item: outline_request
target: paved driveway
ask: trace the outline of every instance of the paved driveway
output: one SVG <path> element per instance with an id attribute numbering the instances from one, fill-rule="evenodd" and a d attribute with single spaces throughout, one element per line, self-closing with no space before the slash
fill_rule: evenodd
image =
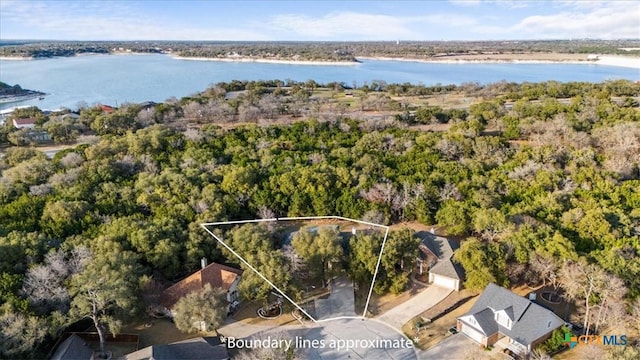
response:
<path id="1" fill-rule="evenodd" d="M 378 317 L 378 320 L 383 321 L 401 331 L 402 326 L 416 316 L 429 309 L 447 297 L 453 290 L 443 288 L 436 286 L 430 286 L 425 289 L 410 299 L 386 312 Z"/>
<path id="2" fill-rule="evenodd" d="M 465 360 L 469 357 L 469 353 L 474 347 L 478 347 L 479 345 L 475 343 L 463 334 L 460 333 L 449 336 L 437 345 L 431 348 L 418 353 L 418 357 L 421 359 L 436 359 L 459 360 Z"/>
<path id="3" fill-rule="evenodd" d="M 331 282 L 331 293 L 328 299 L 315 299 L 315 308 L 316 320 L 324 320 L 338 317 L 349 316 L 356 316 L 355 311 L 354 290 L 353 283 L 345 277 L 340 277 Z"/>

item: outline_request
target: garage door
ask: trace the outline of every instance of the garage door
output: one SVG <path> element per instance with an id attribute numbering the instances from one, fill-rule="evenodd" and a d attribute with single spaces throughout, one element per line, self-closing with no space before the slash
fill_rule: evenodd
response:
<path id="1" fill-rule="evenodd" d="M 434 285 L 449 289 L 455 290 L 456 288 L 456 281 L 457 280 L 446 277 L 434 274 L 433 281 Z"/>
<path id="2" fill-rule="evenodd" d="M 463 324 L 462 329 L 462 333 L 466 335 L 473 340 L 479 343 L 479 344 L 483 344 L 485 342 L 483 341 L 484 337 L 483 334 L 480 333 L 475 330 L 467 325 Z"/>

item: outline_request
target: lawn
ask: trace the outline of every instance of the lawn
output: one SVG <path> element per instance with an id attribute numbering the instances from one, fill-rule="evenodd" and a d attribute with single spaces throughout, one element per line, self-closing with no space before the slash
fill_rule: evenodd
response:
<path id="1" fill-rule="evenodd" d="M 456 325 L 456 318 L 467 312 L 472 306 L 477 298 L 477 296 L 467 301 L 454 310 L 429 324 L 423 325 L 421 329 L 417 331 L 414 325 L 418 320 L 422 320 L 423 316 L 426 318 L 430 318 L 434 316 L 434 310 L 429 310 L 413 319 L 403 326 L 402 331 L 411 339 L 417 339 L 416 346 L 421 349 L 428 349 L 438 344 L 446 337 L 451 335 L 446 331 L 451 327 Z M 445 307 L 453 305 L 458 301 L 472 294 L 469 290 L 463 290 L 459 292 L 454 292 L 436 306 L 442 308 L 439 312 L 443 311 Z"/>
<path id="2" fill-rule="evenodd" d="M 141 349 L 148 346 L 154 345 L 167 344 L 199 336 L 216 336 L 215 332 L 211 333 L 186 334 L 179 331 L 176 327 L 174 323 L 165 318 L 157 319 L 151 319 L 147 317 L 142 317 L 135 320 L 122 329 L 122 333 L 138 334 L 140 343 L 139 348 Z"/>
<path id="3" fill-rule="evenodd" d="M 272 326 L 291 325 L 300 324 L 291 314 L 290 309 L 286 308 L 282 315 L 275 319 L 262 319 L 257 315 L 257 311 L 263 304 L 254 302 L 242 303 L 239 309 L 231 318 L 244 324 L 259 325 Z"/>

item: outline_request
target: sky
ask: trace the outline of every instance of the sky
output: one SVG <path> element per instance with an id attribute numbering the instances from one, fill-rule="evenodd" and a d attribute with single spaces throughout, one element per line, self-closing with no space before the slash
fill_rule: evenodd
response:
<path id="1" fill-rule="evenodd" d="M 217 40 L 240 41 L 373 41 L 418 40 L 486 40 L 570 39 L 588 38 L 597 39 L 640 39 L 640 1 L 604 1 L 588 0 L 566 1 L 475 0 L 393 1 L 312 1 L 308 0 L 288 1 L 249 1 L 185 0 L 181 1 L 127 0 L 111 1 L 47 0 L 0 0 L 0 39 L 101 40 Z"/>

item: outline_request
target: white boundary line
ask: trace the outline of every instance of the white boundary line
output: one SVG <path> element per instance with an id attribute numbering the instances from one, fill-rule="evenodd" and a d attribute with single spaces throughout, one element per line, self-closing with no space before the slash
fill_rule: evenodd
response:
<path id="1" fill-rule="evenodd" d="M 384 248 L 390 230 L 389 226 L 338 216 L 310 216 L 306 217 L 288 217 L 265 219 L 242 220 L 236 221 L 228 221 L 205 223 L 201 223 L 200 226 L 259 276 L 264 280 L 303 313 L 315 323 L 339 319 L 366 319 L 366 315 L 372 293 L 379 269 Z M 309 314 L 300 306 L 289 297 L 230 247 L 219 237 L 206 227 L 213 226 L 252 223 L 279 221 L 312 220 L 321 220 L 323 219 L 334 219 L 358 223 L 385 229 L 385 233 L 378 258 L 362 316 L 343 316 L 327 319 L 317 320 Z"/>
<path id="2" fill-rule="evenodd" d="M 366 319 L 366 314 L 372 293 L 375 283 L 381 261 L 382 256 L 388 235 L 389 231 L 389 227 L 387 225 L 386 229 L 385 236 L 384 236 L 377 262 L 370 289 L 364 309 L 362 317 Z"/>
<path id="3" fill-rule="evenodd" d="M 316 320 L 312 317 L 302 308 L 282 291 L 258 271 L 242 257 L 221 240 L 223 239 L 218 237 L 212 232 L 206 228 L 207 224 L 201 224 L 201 228 L 202 227 L 219 242 L 224 246 L 231 252 L 241 261 L 246 265 L 271 286 L 275 289 L 283 296 L 307 316 L 315 322 Z"/>

